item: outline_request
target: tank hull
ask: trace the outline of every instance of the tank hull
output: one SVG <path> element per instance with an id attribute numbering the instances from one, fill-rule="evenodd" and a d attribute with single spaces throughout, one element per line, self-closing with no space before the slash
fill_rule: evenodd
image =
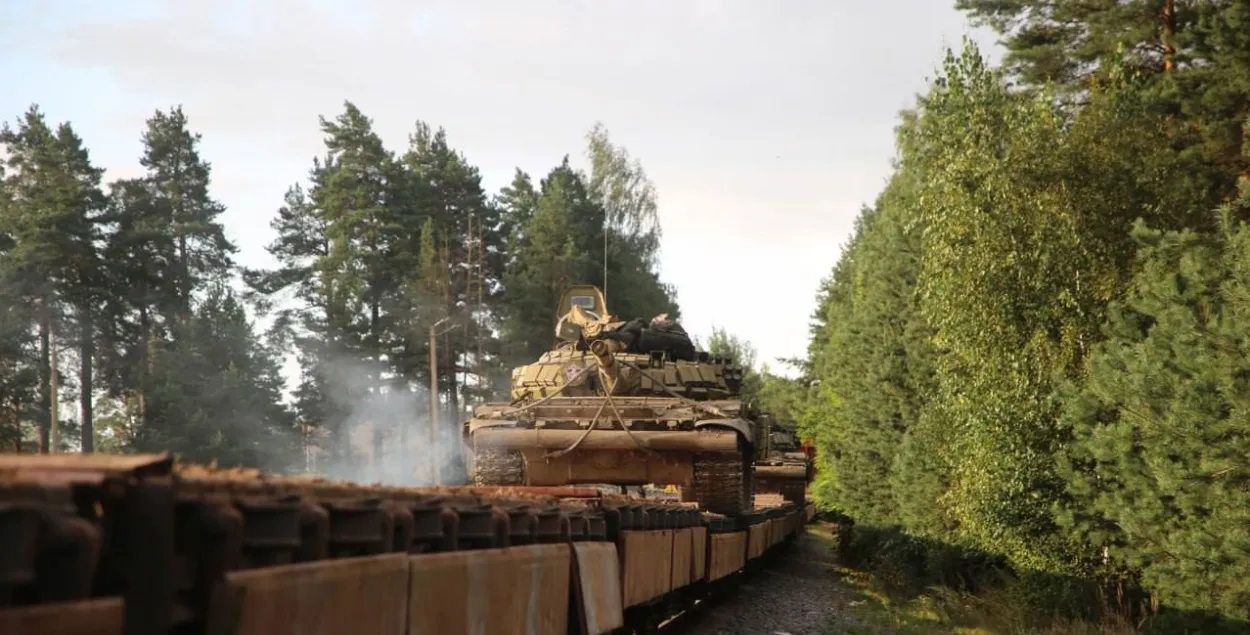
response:
<path id="1" fill-rule="evenodd" d="M 737 417 L 741 406 L 737 401 L 707 402 L 695 405 L 684 399 L 628 396 L 599 397 L 557 397 L 533 405 L 488 404 L 477 409 L 477 416 L 466 423 L 463 431 L 474 456 L 475 481 L 480 485 L 562 486 L 596 484 L 623 486 L 670 485 L 680 487 L 683 500 L 705 503 L 710 511 L 731 515 L 749 511 L 751 498 L 750 450 L 753 439 L 751 422 Z"/>

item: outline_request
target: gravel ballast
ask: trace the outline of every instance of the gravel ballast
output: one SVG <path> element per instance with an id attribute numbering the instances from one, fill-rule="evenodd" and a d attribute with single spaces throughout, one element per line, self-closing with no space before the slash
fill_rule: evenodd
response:
<path id="1" fill-rule="evenodd" d="M 682 635 L 823 635 L 835 619 L 846 594 L 834 569 L 834 559 L 827 527 L 815 525 L 792 547 L 784 550 L 770 566 L 745 578 L 735 592 L 712 605 L 699 607 L 689 615 L 675 622 L 673 632 Z"/>

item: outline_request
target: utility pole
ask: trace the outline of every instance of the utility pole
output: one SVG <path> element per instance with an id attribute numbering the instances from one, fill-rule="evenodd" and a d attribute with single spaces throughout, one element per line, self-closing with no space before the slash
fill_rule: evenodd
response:
<path id="1" fill-rule="evenodd" d="M 444 317 L 430 326 L 429 332 L 430 414 L 429 439 L 430 443 L 430 470 L 433 484 L 441 484 L 441 479 L 437 462 L 437 451 L 439 416 L 438 394 L 439 390 L 438 378 L 437 349 L 438 327 L 450 318 Z"/>

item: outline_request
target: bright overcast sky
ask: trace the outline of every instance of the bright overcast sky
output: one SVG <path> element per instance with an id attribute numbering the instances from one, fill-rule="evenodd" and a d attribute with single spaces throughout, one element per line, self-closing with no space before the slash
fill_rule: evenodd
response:
<path id="1" fill-rule="evenodd" d="M 289 185 L 303 178 L 322 146 L 316 117 L 340 113 L 345 98 L 360 106 L 392 149 L 402 151 L 416 119 L 446 128 L 451 144 L 481 168 L 489 192 L 507 183 L 518 166 L 539 179 L 567 153 L 580 162 L 586 133 L 597 120 L 642 163 L 657 187 L 663 231 L 662 278 L 676 285 L 687 329 L 703 337 L 717 324 L 755 343 L 762 361 L 803 355 L 817 286 L 831 268 L 862 204 L 871 203 L 889 175 L 897 111 L 910 105 L 940 64 L 944 48 L 974 34 L 951 0 L 724 0 L 463 0 L 454 3 L 392 0 L 151 0 L 0 0 L 0 116 L 11 122 L 34 101 L 53 122 L 70 120 L 110 179 L 139 173 L 140 134 L 153 109 L 182 104 L 214 169 L 214 195 L 230 209 L 223 220 L 246 266 L 268 264 L 269 222 Z M 993 38 L 975 34 L 986 51 Z"/>

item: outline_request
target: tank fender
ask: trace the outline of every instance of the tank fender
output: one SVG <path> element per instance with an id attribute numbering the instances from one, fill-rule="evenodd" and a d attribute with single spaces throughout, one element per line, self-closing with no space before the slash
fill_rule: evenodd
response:
<path id="1" fill-rule="evenodd" d="M 463 424 L 463 433 L 467 436 L 471 435 L 475 432 L 482 429 L 502 427 L 517 427 L 519 422 L 514 420 L 502 419 L 473 418 L 467 421 Z"/>
<path id="2" fill-rule="evenodd" d="M 694 424 L 695 429 L 714 428 L 730 429 L 738 433 L 746 443 L 754 445 L 755 441 L 751 425 L 748 421 L 738 418 L 731 419 L 711 419 L 699 421 Z"/>

